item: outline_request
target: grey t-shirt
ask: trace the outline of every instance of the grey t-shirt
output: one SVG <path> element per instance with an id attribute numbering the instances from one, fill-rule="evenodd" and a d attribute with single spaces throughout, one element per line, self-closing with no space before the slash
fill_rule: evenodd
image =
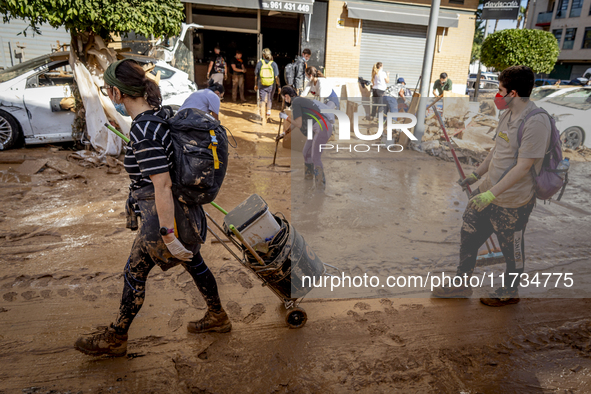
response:
<path id="1" fill-rule="evenodd" d="M 179 111 L 188 108 L 195 108 L 208 113 L 210 112 L 218 114 L 220 109 L 220 98 L 212 90 L 208 89 L 203 89 L 191 94 L 185 101 L 179 110 Z"/>
<path id="2" fill-rule="evenodd" d="M 517 117 L 513 117 L 509 110 L 501 116 L 496 132 L 497 133 L 493 155 L 488 171 L 479 187 L 481 192 L 489 190 L 499 181 L 503 173 L 515 163 L 515 153 L 519 150 L 519 158 L 526 158 L 535 159 L 534 164 L 537 174 L 541 169 L 543 159 L 550 143 L 551 127 L 548 116 L 544 114 L 537 114 L 528 119 L 523 129 L 521 147 L 518 146 L 517 136 L 519 127 L 526 115 L 537 107 L 531 100 L 526 107 Z M 534 197 L 534 181 L 532 173 L 528 172 L 523 178 L 496 198 L 492 203 L 505 208 L 518 208 L 528 203 Z"/>

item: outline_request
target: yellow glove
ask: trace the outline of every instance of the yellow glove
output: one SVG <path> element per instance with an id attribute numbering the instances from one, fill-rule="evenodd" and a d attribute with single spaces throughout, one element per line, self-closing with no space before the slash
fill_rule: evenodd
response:
<path id="1" fill-rule="evenodd" d="M 468 208 L 472 208 L 479 212 L 483 210 L 489 205 L 491 204 L 495 197 L 490 190 L 483 193 L 478 194 L 469 201 Z"/>

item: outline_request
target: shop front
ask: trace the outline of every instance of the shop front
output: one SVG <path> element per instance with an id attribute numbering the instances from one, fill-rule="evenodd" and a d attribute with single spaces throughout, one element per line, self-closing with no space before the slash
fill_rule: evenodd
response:
<path id="1" fill-rule="evenodd" d="M 207 70 L 216 46 L 220 47 L 221 53 L 228 63 L 234 58 L 237 50 L 241 51 L 243 60 L 247 70 L 245 82 L 245 89 L 252 92 L 254 88 L 254 70 L 264 48 L 270 48 L 281 73 L 281 81 L 283 85 L 283 70 L 285 65 L 293 61 L 303 48 L 310 48 L 313 52 L 312 62 L 324 67 L 325 38 L 327 2 L 308 0 L 286 1 L 245 0 L 193 0 L 186 3 L 187 21 L 203 26 L 186 41 L 187 45 L 192 48 L 195 65 L 195 80 L 201 89 L 207 85 Z M 231 88 L 231 79 L 229 74 L 224 84 L 227 90 Z"/>

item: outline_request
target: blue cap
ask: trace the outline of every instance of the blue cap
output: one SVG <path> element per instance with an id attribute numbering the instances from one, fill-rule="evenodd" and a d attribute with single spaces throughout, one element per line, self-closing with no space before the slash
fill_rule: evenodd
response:
<path id="1" fill-rule="evenodd" d="M 400 77 L 399 79 L 398 77 L 397 83 L 405 83 L 405 82 L 404 78 Z"/>

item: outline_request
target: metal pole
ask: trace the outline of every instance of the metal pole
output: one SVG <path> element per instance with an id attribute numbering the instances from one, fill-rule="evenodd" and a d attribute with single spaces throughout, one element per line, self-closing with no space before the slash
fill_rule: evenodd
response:
<path id="1" fill-rule="evenodd" d="M 422 76 L 420 92 L 421 96 L 417 114 L 417 124 L 414 129 L 414 134 L 420 143 L 425 131 L 425 122 L 427 99 L 428 99 L 435 48 L 439 13 L 441 0 L 432 0 L 427 37 L 421 77 Z"/>
<path id="2" fill-rule="evenodd" d="M 475 101 L 478 97 L 479 93 L 479 87 L 481 76 L 481 65 L 480 56 L 478 60 L 478 65 L 477 76 L 475 84 L 474 97 Z M 485 25 L 485 31 L 484 33 L 483 44 L 488 34 L 488 29 L 489 21 L 487 18 Z"/>

